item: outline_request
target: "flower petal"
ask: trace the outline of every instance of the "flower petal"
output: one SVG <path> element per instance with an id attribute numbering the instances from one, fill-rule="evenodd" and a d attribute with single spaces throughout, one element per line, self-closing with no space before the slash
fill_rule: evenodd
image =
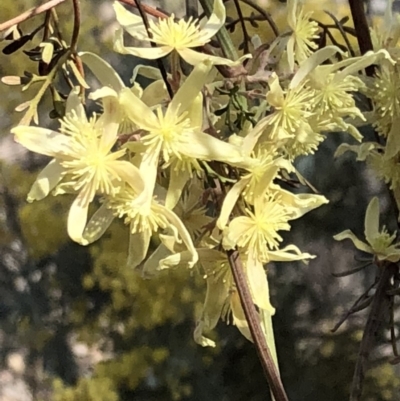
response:
<path id="1" fill-rule="evenodd" d="M 62 174 L 64 169 L 59 162 L 54 159 L 39 173 L 36 179 L 31 188 L 27 196 L 27 202 L 37 201 L 42 199 L 46 197 L 55 186 L 60 182 L 63 177 Z"/>
<path id="2" fill-rule="evenodd" d="M 73 111 L 76 113 L 79 120 L 87 120 L 87 118 L 86 113 L 79 96 L 79 89 L 75 88 L 73 89 L 72 89 L 68 96 L 66 103 L 66 107 L 65 112 L 67 114 L 71 113 Z"/>
<path id="3" fill-rule="evenodd" d="M 171 114 L 173 115 L 177 113 L 181 114 L 187 110 L 191 107 L 193 102 L 196 98 L 203 87 L 207 80 L 208 75 L 212 67 L 212 64 L 208 62 L 200 62 L 195 66 L 193 70 L 179 89 L 173 98 L 168 108 L 166 115 Z"/>
<path id="4" fill-rule="evenodd" d="M 178 52 L 183 59 L 188 63 L 194 66 L 200 63 L 205 62 L 209 62 L 213 65 L 225 65 L 230 67 L 234 67 L 240 65 L 243 61 L 253 57 L 249 54 L 245 55 L 239 58 L 238 60 L 234 61 L 218 56 L 210 55 L 193 50 L 188 48 L 178 49 Z M 141 57 L 148 58 L 143 56 Z"/>
<path id="5" fill-rule="evenodd" d="M 125 9 L 117 0 L 113 4 L 114 9 L 118 23 L 132 36 L 137 39 L 142 40 L 148 38 L 148 35 L 142 19 L 141 17 L 134 14 Z"/>
<path id="6" fill-rule="evenodd" d="M 392 126 L 389 133 L 388 133 L 386 145 L 385 150 L 385 158 L 388 159 L 395 157 L 400 151 L 400 136 L 398 132 L 399 128 L 398 129 L 400 122 L 400 117 L 395 117 L 392 121 Z"/>
<path id="7" fill-rule="evenodd" d="M 140 194 L 145 188 L 145 184 L 142 176 L 138 168 L 131 163 L 127 161 L 117 160 L 112 163 L 112 168 L 116 173 L 120 179 L 127 183 L 134 189 L 137 194 Z"/>
<path id="8" fill-rule="evenodd" d="M 133 268 L 137 267 L 145 258 L 147 254 L 150 242 L 151 234 L 150 230 L 145 230 L 141 232 L 130 233 L 129 244 L 129 250 L 127 264 L 128 267 Z"/>
<path id="9" fill-rule="evenodd" d="M 121 91 L 120 98 L 120 102 L 128 118 L 142 129 L 150 131 L 158 126 L 158 122 L 157 118 L 150 108 L 140 99 L 136 96 L 127 88 Z"/>
<path id="10" fill-rule="evenodd" d="M 214 0 L 213 11 L 209 18 L 205 24 L 205 25 L 201 26 L 201 33 L 204 40 L 208 42 L 221 28 L 224 25 L 226 17 L 226 11 L 222 0 Z"/>
<path id="11" fill-rule="evenodd" d="M 353 243 L 354 245 L 357 249 L 367 253 L 374 254 L 374 252 L 371 247 L 357 238 L 351 230 L 346 230 L 332 237 L 337 241 L 341 241 L 345 239 L 350 239 Z"/>
<path id="12" fill-rule="evenodd" d="M 364 230 L 366 240 L 370 244 L 374 244 L 375 240 L 379 234 L 379 217 L 380 213 L 379 208 L 379 199 L 375 196 L 370 202 L 367 208 L 365 218 L 365 232 Z"/>
<path id="13" fill-rule="evenodd" d="M 253 342 L 252 336 L 244 313 L 238 292 L 234 291 L 231 296 L 231 302 L 230 302 L 232 313 L 233 321 L 236 327 L 238 328 L 242 335 L 250 341 Z"/>
<path id="14" fill-rule="evenodd" d="M 301 63 L 300 67 L 290 82 L 289 89 L 293 89 L 297 87 L 303 80 L 307 76 L 318 66 L 327 60 L 332 57 L 337 53 L 344 54 L 337 46 L 327 46 L 312 54 L 308 59 Z"/>
<path id="15" fill-rule="evenodd" d="M 236 146 L 218 139 L 208 134 L 201 132 L 187 132 L 182 140 L 180 151 L 183 154 L 189 157 L 202 160 L 213 160 L 227 163 L 233 166 L 240 165 L 244 162 L 244 159 L 240 148 Z"/>
<path id="16" fill-rule="evenodd" d="M 170 176 L 168 189 L 165 202 L 165 205 L 167 208 L 172 210 L 178 202 L 182 194 L 185 185 L 190 178 L 191 172 L 187 170 L 180 170 L 176 169 L 172 166 L 170 170 Z"/>
<path id="17" fill-rule="evenodd" d="M 93 215 L 89 221 L 83 233 L 83 237 L 85 241 L 89 244 L 94 242 L 98 240 L 104 233 L 108 228 L 114 219 L 114 215 L 112 210 L 106 207 L 106 204 L 103 204 Z"/>
<path id="18" fill-rule="evenodd" d="M 158 204 L 155 208 L 159 213 L 163 214 L 174 227 L 177 231 L 181 238 L 183 242 L 186 246 L 191 255 L 191 257 L 188 263 L 189 268 L 193 267 L 197 263 L 198 259 L 198 254 L 195 248 L 189 233 L 185 226 L 176 214 L 162 205 Z"/>
<path id="19" fill-rule="evenodd" d="M 140 58 L 153 60 L 156 59 L 161 58 L 169 54 L 173 50 L 170 46 L 150 47 L 125 47 L 124 43 L 122 30 L 118 30 L 115 32 L 114 45 L 114 51 L 115 51 L 121 54 L 129 54 Z"/>
<path id="20" fill-rule="evenodd" d="M 69 211 L 68 218 L 67 227 L 68 233 L 71 239 L 76 242 L 82 245 L 88 245 L 88 242 L 82 237 L 87 220 L 89 203 L 87 201 L 87 194 L 85 190 L 82 190 L 78 195 L 72 204 Z"/>
<path id="21" fill-rule="evenodd" d="M 315 258 L 315 256 L 307 253 L 302 253 L 298 247 L 292 244 L 285 247 L 276 251 L 268 251 L 268 255 L 269 261 L 286 262 L 296 261 Z"/>
<path id="22" fill-rule="evenodd" d="M 96 54 L 89 52 L 80 52 L 79 55 L 82 61 L 92 72 L 99 81 L 102 86 L 111 88 L 118 92 L 124 88 L 125 86 L 122 80 L 116 71 L 112 67 L 110 64 Z"/>
<path id="23" fill-rule="evenodd" d="M 71 140 L 68 136 L 52 130 L 39 127 L 27 126 L 17 126 L 10 131 L 15 135 L 15 140 L 30 151 L 52 157 L 59 158 L 68 153 L 71 144 Z"/>
<path id="24" fill-rule="evenodd" d="M 270 302 L 269 287 L 266 273 L 264 269 L 263 264 L 256 259 L 251 258 L 249 252 L 249 256 L 246 263 L 246 268 L 247 276 L 254 303 L 260 308 L 267 311 L 273 315 L 275 312 L 275 307 L 274 309 Z"/>
<path id="25" fill-rule="evenodd" d="M 280 202 L 290 209 L 291 213 L 291 219 L 296 219 L 302 216 L 312 210 L 319 207 L 324 204 L 328 204 L 328 200 L 322 195 L 310 194 L 294 194 L 288 191 L 284 190 L 278 186 L 274 186 L 274 188 L 277 188 L 277 192 L 280 197 Z"/>
<path id="26" fill-rule="evenodd" d="M 217 221 L 217 226 L 221 231 L 225 228 L 229 220 L 230 215 L 240 195 L 250 180 L 250 176 L 248 179 L 243 178 L 233 185 L 233 187 L 229 191 L 225 197 L 220 213 L 219 217 Z"/>

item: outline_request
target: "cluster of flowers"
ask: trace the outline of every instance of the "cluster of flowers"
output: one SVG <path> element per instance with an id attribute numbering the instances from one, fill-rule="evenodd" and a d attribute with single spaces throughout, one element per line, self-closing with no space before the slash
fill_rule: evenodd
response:
<path id="1" fill-rule="evenodd" d="M 151 71 L 156 80 L 144 89 L 136 82 L 128 88 L 109 64 L 96 55 L 88 52 L 80 53 L 82 61 L 100 81 L 102 87 L 90 93 L 89 98 L 102 104 L 102 113 L 88 118 L 77 92 L 73 90 L 67 101 L 65 114 L 59 132 L 35 126 L 17 126 L 12 130 L 17 141 L 30 150 L 53 158 L 38 177 L 28 195 L 28 201 L 38 201 L 50 194 L 76 193 L 68 215 L 68 234 L 75 241 L 85 246 L 99 239 L 115 218 L 122 218 L 129 228 L 130 236 L 128 263 L 132 268 L 140 266 L 147 275 L 169 267 L 200 265 L 204 270 L 207 283 L 207 296 L 194 338 L 203 345 L 214 345 L 202 335 L 231 313 L 233 322 L 248 339 L 250 335 L 224 250 L 238 249 L 254 301 L 260 311 L 270 317 L 275 311 L 270 301 L 265 265 L 272 261 L 308 260 L 314 256 L 302 252 L 293 244 L 282 247 L 281 231 L 290 231 L 290 221 L 327 202 L 325 196 L 312 194 L 294 194 L 277 184 L 291 173 L 297 173 L 293 163 L 298 156 L 314 153 L 329 131 L 346 131 L 359 141 L 363 138 L 351 120 L 366 120 L 355 103 L 353 94 L 366 88 L 365 82 L 358 73 L 367 66 L 384 60 L 379 83 L 397 73 L 389 50 L 379 50 L 357 57 L 349 57 L 334 45 L 316 50 L 318 26 L 295 0 L 287 1 L 289 32 L 277 38 L 266 51 L 277 59 L 275 71 L 268 74 L 256 100 L 242 96 L 254 117 L 245 122 L 241 131 L 227 136 L 215 128 L 216 108 L 227 101 L 216 88 L 224 86 L 223 78 L 216 73 L 215 64 L 234 68 L 252 55 L 247 55 L 235 61 L 194 50 L 206 45 L 225 23 L 225 9 L 222 0 L 215 0 L 212 14 L 206 21 L 176 20 L 174 16 L 150 22 L 151 40 L 141 18 L 129 12 L 116 1 L 114 7 L 121 29 L 116 32 L 115 51 L 148 59 L 155 59 L 166 56 L 180 57 L 194 67 L 188 76 L 178 75 L 182 81 L 170 100 L 159 71 Z M 386 122 L 388 113 L 397 113 L 397 105 L 389 110 L 385 104 L 378 107 L 382 115 L 380 131 L 390 138 L 392 120 Z M 124 45 L 123 30 L 139 41 L 152 41 L 154 47 L 128 47 Z M 89 219 L 89 206 L 98 196 L 101 206 Z M 149 245 L 156 234 L 160 241 L 156 250 Z M 247 89 L 244 76 L 240 87 Z M 374 98 L 379 103 L 378 88 Z"/>

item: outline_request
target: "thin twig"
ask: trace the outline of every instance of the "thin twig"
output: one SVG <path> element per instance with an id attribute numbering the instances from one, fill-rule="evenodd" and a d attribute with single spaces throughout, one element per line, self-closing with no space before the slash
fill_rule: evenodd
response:
<path id="1" fill-rule="evenodd" d="M 360 401 L 362 393 L 363 383 L 367 368 L 367 364 L 371 350 L 373 349 L 374 341 L 383 322 L 385 309 L 388 298 L 387 291 L 390 286 L 390 281 L 398 268 L 395 264 L 391 263 L 390 264 L 382 266 L 382 270 L 376 289 L 371 306 L 360 347 L 352 383 L 350 395 L 350 401 Z"/>
<path id="2" fill-rule="evenodd" d="M 145 26 L 148 35 L 151 40 L 152 38 L 152 34 L 150 28 L 149 23 L 145 9 L 142 7 L 141 0 L 135 0 L 137 8 Z M 174 94 L 173 93 L 171 86 L 168 80 L 167 73 L 164 65 L 161 59 L 157 59 L 157 63 L 168 92 L 169 95 L 172 100 Z M 155 43 L 151 41 L 151 46 L 154 47 L 158 47 Z"/>
<path id="3" fill-rule="evenodd" d="M 80 26 L 81 22 L 80 1 L 81 0 L 72 0 L 73 4 L 74 14 L 74 22 L 73 29 L 70 46 L 72 54 L 76 54 L 77 50 L 77 43 L 79 38 Z"/>
<path id="4" fill-rule="evenodd" d="M 356 55 L 347 36 L 342 24 L 340 22 L 332 13 L 326 10 L 325 9 L 325 13 L 329 15 L 333 20 L 334 21 L 337 28 L 340 32 L 352 57 L 355 57 Z"/>
<path id="5" fill-rule="evenodd" d="M 239 18 L 243 34 L 243 50 L 245 54 L 249 53 L 249 47 L 250 37 L 247 31 L 246 26 L 241 8 L 239 2 L 239 0 L 234 0 L 235 7 Z"/>
<path id="6" fill-rule="evenodd" d="M 262 15 L 263 15 L 268 22 L 275 36 L 278 37 L 279 35 L 279 30 L 276 24 L 271 17 L 269 13 L 265 11 L 262 7 L 257 4 L 252 0 L 240 0 L 244 3 L 248 5 L 254 9 Z"/>
<path id="7" fill-rule="evenodd" d="M 13 26 L 23 22 L 34 16 L 38 15 L 56 6 L 61 3 L 65 2 L 67 0 L 50 0 L 50 1 L 38 7 L 34 7 L 7 21 L 1 24 L 0 25 L 0 32 L 1 32 Z"/>
<path id="8" fill-rule="evenodd" d="M 139 11 L 139 7 L 147 14 L 153 16 L 157 18 L 166 18 L 168 17 L 167 13 L 159 10 L 147 5 L 143 4 L 142 5 L 140 1 L 132 0 L 117 0 L 121 3 L 123 3 L 134 7 L 138 9 Z"/>
<path id="9" fill-rule="evenodd" d="M 361 54 L 364 54 L 369 51 L 374 49 L 373 47 L 368 24 L 366 16 L 364 9 L 364 0 L 349 0 L 349 5 L 350 7 L 354 25 L 354 27 L 357 33 L 357 38 Z M 372 65 L 366 68 L 366 72 L 368 76 L 373 76 L 375 69 L 373 65 Z"/>
<path id="10" fill-rule="evenodd" d="M 237 249 L 227 251 L 227 255 L 234 279 L 237 287 L 241 302 L 257 352 L 273 395 L 276 401 L 288 401 L 288 399 L 270 351 L 266 342 L 260 323 L 247 282 Z"/>

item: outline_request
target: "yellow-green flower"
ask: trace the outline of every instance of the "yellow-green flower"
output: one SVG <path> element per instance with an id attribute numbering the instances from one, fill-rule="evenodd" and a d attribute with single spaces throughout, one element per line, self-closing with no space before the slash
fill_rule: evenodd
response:
<path id="1" fill-rule="evenodd" d="M 154 106 L 166 100 L 168 96 L 164 83 L 160 76 L 152 70 L 152 67 L 139 65 L 134 69 L 134 73 L 132 79 L 134 85 L 130 88 L 126 87 L 122 80 L 116 71 L 112 68 L 110 64 L 94 53 L 88 52 L 81 52 L 79 55 L 83 63 L 91 70 L 102 86 L 102 87 L 89 94 L 89 98 L 96 101 L 101 99 L 105 108 L 111 103 L 115 113 L 120 113 L 120 117 L 119 134 L 131 134 L 139 128 L 127 117 L 123 104 L 122 106 L 120 96 L 123 90 L 129 90 L 136 96 L 140 98 L 144 103 L 150 107 Z M 147 72 L 153 73 L 151 77 L 157 79 L 149 85 L 144 90 L 134 81 L 140 70 L 147 70 Z"/>
<path id="2" fill-rule="evenodd" d="M 207 161 L 211 160 L 225 162 L 231 164 L 242 162 L 243 158 L 240 148 L 205 133 L 201 130 L 203 107 L 200 92 L 206 80 L 211 67 L 211 63 L 200 63 L 194 69 L 179 89 L 164 112 L 161 106 L 154 111 L 144 103 L 129 90 L 123 90 L 120 96 L 120 101 L 129 119 L 145 133 L 141 136 L 140 145 L 144 150 L 140 152 L 140 170 L 146 178 L 146 185 L 150 198 L 152 196 L 160 155 L 164 163 L 164 167 L 171 166 L 171 174 L 167 196 L 167 206 L 172 209 L 180 199 L 173 194 L 179 195 L 184 185 L 190 178 L 193 170 L 199 170 L 198 160 Z M 136 143 L 126 145 L 133 151 L 137 148 Z M 182 174 L 183 179 L 178 178 L 177 174 Z"/>
<path id="3" fill-rule="evenodd" d="M 340 51 L 336 46 L 328 46 L 317 51 L 301 64 L 299 69 L 294 76 L 289 85 L 289 89 L 293 89 L 305 85 L 314 93 L 311 103 L 312 107 L 311 110 L 314 118 L 310 120 L 313 130 L 324 131 L 347 131 L 358 141 L 362 141 L 362 136 L 356 127 L 352 124 L 347 122 L 346 118 L 350 117 L 365 120 L 365 118 L 355 103 L 352 93 L 365 87 L 363 83 L 358 77 L 352 75 L 384 58 L 391 60 L 388 52 L 384 50 L 376 52 L 368 52 L 362 56 L 344 59 L 343 61 L 328 65 L 320 65 L 325 61 L 334 56 L 335 53 Z"/>
<path id="4" fill-rule="evenodd" d="M 341 241 L 345 239 L 350 239 L 356 248 L 362 251 L 373 255 L 380 261 L 387 260 L 395 263 L 400 260 L 400 247 L 398 243 L 393 245 L 393 242 L 396 237 L 396 233 L 390 235 L 384 225 L 381 231 L 379 228 L 379 199 L 375 196 L 368 205 L 365 217 L 365 229 L 364 231 L 366 242 L 364 242 L 358 239 L 351 230 L 346 230 L 332 237 L 337 241 Z"/>
<path id="5" fill-rule="evenodd" d="M 311 101 L 313 93 L 309 90 L 301 85 L 293 89 L 289 89 L 285 92 L 282 88 L 279 82 L 278 76 L 274 73 L 269 80 L 270 89 L 266 96 L 268 102 L 272 109 L 272 113 L 258 123 L 267 125 L 265 136 L 271 141 L 275 142 L 293 138 L 296 132 L 299 128 L 308 124 L 308 120 L 312 115 L 311 110 Z"/>
<path id="6" fill-rule="evenodd" d="M 299 64 L 312 54 L 312 50 L 316 49 L 317 45 L 312 39 L 318 39 L 318 24 L 314 21 L 309 20 L 312 13 L 305 14 L 304 11 L 303 6 L 298 4 L 298 0 L 287 0 L 288 16 L 287 18 L 288 24 L 292 31 L 287 43 L 287 54 L 290 71 L 292 71 L 293 73 L 295 61 Z"/>
<path id="7" fill-rule="evenodd" d="M 12 129 L 16 140 L 31 151 L 54 158 L 39 175 L 28 195 L 28 201 L 40 200 L 47 196 L 55 187 L 58 193 L 72 192 L 78 194 L 70 209 L 68 219 L 68 233 L 73 240 L 84 244 L 88 244 L 81 236 L 87 221 L 88 207 L 96 194 L 108 195 L 112 196 L 117 194 L 123 182 L 127 182 L 140 194 L 144 189 L 144 184 L 138 169 L 129 162 L 120 160 L 126 150 L 111 152 L 116 141 L 119 123 L 119 115 L 107 107 L 99 119 L 93 117 L 88 120 L 76 93 L 71 93 L 67 103 L 67 114 L 61 121 L 61 128 L 59 132 L 39 127 L 25 126 L 19 126 Z"/>
<path id="8" fill-rule="evenodd" d="M 196 65 L 201 62 L 207 60 L 216 65 L 225 65 L 234 66 L 241 62 L 243 58 L 237 61 L 232 61 L 227 59 L 198 52 L 192 49 L 203 46 L 208 43 L 211 39 L 225 23 L 225 8 L 222 0 L 214 0 L 213 12 L 207 22 L 205 23 L 190 19 L 186 21 L 182 19 L 176 22 L 173 14 L 169 17 L 165 19 L 160 19 L 154 23 L 153 19 L 149 21 L 152 38 L 149 38 L 141 17 L 135 15 L 129 12 L 118 2 L 114 2 L 114 9 L 116 13 L 117 19 L 122 28 L 135 38 L 144 41 L 150 41 L 160 46 L 158 47 L 143 48 L 133 47 L 125 47 L 123 41 L 123 35 L 121 30 L 117 30 L 114 46 L 116 51 L 123 54 L 130 54 L 141 58 L 150 59 L 157 59 L 165 56 L 175 51 L 187 62 L 192 65 Z"/>
<path id="9" fill-rule="evenodd" d="M 191 259 L 186 262 L 190 268 L 197 262 L 198 256 L 193 244 L 190 234 L 181 220 L 176 214 L 164 206 L 155 199 L 151 200 L 150 205 L 147 201 L 141 202 L 140 196 L 129 186 L 113 197 L 109 197 L 106 201 L 106 207 L 110 209 L 118 218 L 124 218 L 125 224 L 130 224 L 130 240 L 128 262 L 129 267 L 135 267 L 141 263 L 145 258 L 149 247 L 151 235 L 159 230 L 166 230 L 172 232 L 174 238 L 176 243 L 183 242 L 191 255 Z"/>

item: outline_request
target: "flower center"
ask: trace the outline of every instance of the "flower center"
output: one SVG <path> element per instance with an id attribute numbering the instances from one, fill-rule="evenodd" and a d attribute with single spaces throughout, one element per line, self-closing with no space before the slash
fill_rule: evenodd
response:
<path id="1" fill-rule="evenodd" d="M 152 41 L 158 44 L 169 46 L 177 50 L 201 46 L 206 43 L 200 30 L 197 21 L 193 21 L 191 18 L 187 21 L 182 20 L 182 19 L 177 22 L 174 21 L 175 17 L 176 16 L 172 15 L 168 18 L 164 19 L 160 19 L 157 23 L 150 21 L 151 32 L 153 36 Z"/>

